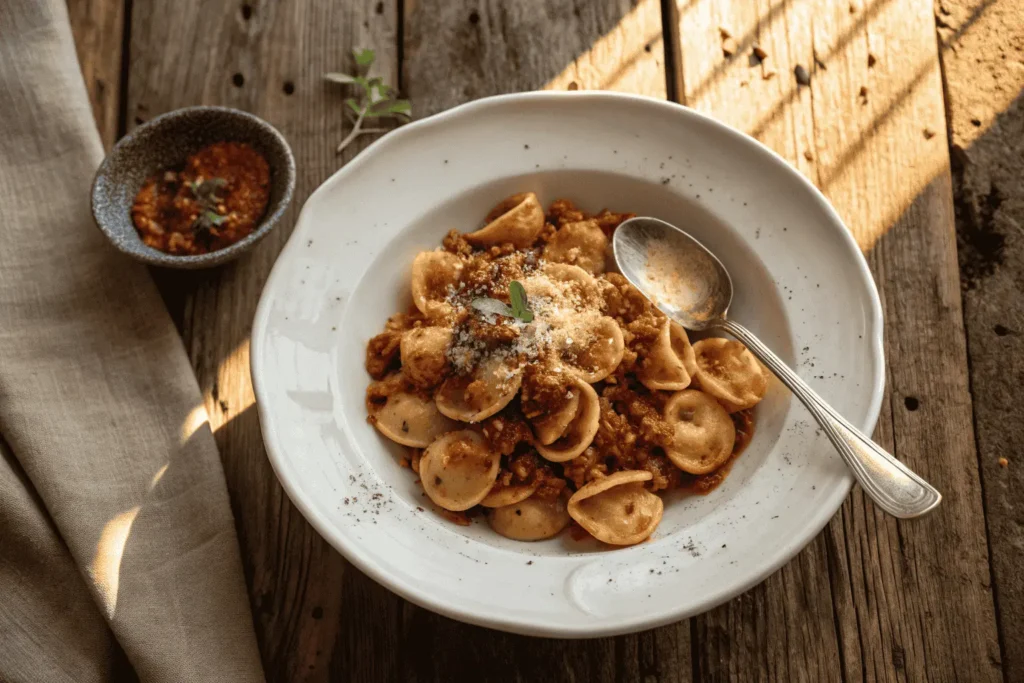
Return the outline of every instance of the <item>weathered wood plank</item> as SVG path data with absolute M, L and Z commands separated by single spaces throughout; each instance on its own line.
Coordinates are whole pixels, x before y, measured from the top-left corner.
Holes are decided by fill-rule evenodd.
M 68 11 L 82 73 L 89 93 L 95 119 L 105 148 L 109 149 L 118 137 L 118 122 L 121 93 L 121 68 L 124 25 L 124 0 L 67 0 Z
M 810 8 L 809 4 L 735 1 L 691 3 L 679 9 L 682 61 L 679 89 L 685 102 L 742 130 L 758 130 L 758 137 L 812 177 L 814 173 L 813 153 L 813 130 L 811 93 L 806 89 L 795 90 L 792 75 L 795 65 L 813 63 Z M 694 655 L 700 680 L 755 680 L 808 681 L 828 680 L 840 667 L 841 660 L 826 553 L 826 538 L 819 537 L 793 561 L 763 584 L 731 602 L 695 619 Z M 770 104 L 787 100 L 787 106 L 781 115 L 768 116 Z M 767 55 L 762 64 L 751 58 L 755 44 Z
M 989 534 L 993 581 L 999 619 L 1005 680 L 1024 680 L 1024 634 L 1019 627 L 1024 610 L 1024 577 L 1019 569 L 1024 561 L 1024 510 L 1019 493 L 1024 486 L 1019 447 L 1024 440 L 1024 299 L 1024 184 L 1021 180 L 1024 163 L 1024 42 L 1024 3 L 1020 0 L 944 0 L 938 4 L 936 17 L 942 49 L 951 145 L 953 150 L 955 207 L 976 432 Z
M 819 52 L 835 55 L 815 80 L 815 99 L 827 103 L 828 125 L 815 118 L 821 185 L 850 223 L 862 246 L 867 249 L 884 290 L 894 453 L 941 489 L 945 497 L 941 513 L 913 523 L 898 523 L 867 507 L 863 514 L 866 534 L 848 544 L 855 580 L 869 584 L 868 601 L 856 605 L 859 622 L 877 624 L 882 657 L 891 649 L 891 678 L 919 673 L 928 679 L 997 680 L 1001 676 L 973 430 L 959 291 L 957 287 L 948 152 L 943 143 L 944 109 L 930 2 L 882 3 L 859 5 L 854 15 L 831 14 L 833 24 L 816 37 Z M 843 39 L 844 32 L 860 31 L 865 41 Z M 867 548 L 878 560 L 856 561 Z M 837 130 L 856 121 L 845 137 Z M 840 91 L 859 93 L 856 98 L 837 96 Z
M 590 3 L 566 3 L 538 0 L 513 3 L 421 0 L 405 3 L 404 87 L 420 114 L 433 113 L 481 96 L 543 88 L 612 89 L 664 97 L 666 90 L 660 5 L 653 1 L 604 0 Z M 633 636 L 593 641 L 537 640 L 464 625 L 408 605 L 404 606 L 404 680 L 420 682 L 461 680 L 500 681 L 690 681 L 692 669 L 689 655 L 690 633 L 688 621 Z
M 745 3 L 681 3 L 678 10 L 681 41 L 678 90 L 686 103 L 750 132 L 781 153 L 826 191 L 868 254 L 885 303 L 890 387 L 877 434 L 879 441 L 935 483 L 947 495 L 942 509 L 929 519 L 903 524 L 882 516 L 857 489 L 826 531 L 795 561 L 746 596 L 695 620 L 695 657 L 702 680 L 820 680 L 839 670 L 845 680 L 995 680 L 999 675 L 984 526 L 970 419 L 971 409 L 956 281 L 948 159 L 942 144 L 942 93 L 929 3 L 918 0 L 875 0 L 847 3 L 765 0 L 754 10 Z M 799 63 L 811 75 L 810 87 L 798 86 L 793 73 Z M 726 60 L 720 28 L 726 28 L 737 54 Z M 755 42 L 769 53 L 763 66 L 749 61 Z M 794 638 L 793 625 L 815 628 L 814 638 Z
M 201 103 L 234 106 L 259 114 L 278 127 L 291 144 L 297 160 L 298 181 L 291 215 L 253 252 L 233 264 L 203 276 L 178 279 L 185 300 L 183 335 L 201 386 L 224 463 L 264 663 L 269 680 L 329 681 L 332 669 L 344 671 L 366 657 L 366 631 L 385 623 L 377 605 L 393 599 L 371 582 L 352 579 L 341 557 L 314 532 L 285 496 L 266 459 L 253 402 L 248 367 L 248 337 L 255 306 L 270 268 L 287 236 L 295 214 L 311 190 L 361 147 L 357 144 L 338 157 L 333 148 L 345 133 L 341 93 L 320 79 L 323 72 L 349 68 L 352 47 L 375 47 L 381 73 L 397 83 L 397 6 L 375 0 L 325 3 L 308 0 L 134 0 L 127 108 L 130 125 L 174 108 Z M 378 645 L 375 649 L 382 657 L 390 650 Z
M 568 88 L 573 83 L 580 89 L 610 89 L 665 98 L 666 89 L 660 3 L 656 0 L 602 0 L 594 2 L 566 3 L 555 0 L 525 0 L 518 2 L 478 1 L 405 0 L 405 62 L 403 66 L 403 84 L 415 103 L 417 115 L 428 115 L 481 96 L 546 88 Z

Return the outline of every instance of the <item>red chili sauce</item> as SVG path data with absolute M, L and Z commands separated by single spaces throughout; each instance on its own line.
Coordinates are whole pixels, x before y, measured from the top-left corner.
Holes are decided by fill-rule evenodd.
M 148 178 L 136 196 L 132 209 L 133 222 L 143 242 L 149 246 L 170 254 L 187 255 L 203 254 L 225 248 L 250 234 L 262 218 L 267 208 L 270 186 L 270 170 L 267 161 L 248 144 L 235 142 L 218 142 L 203 148 L 188 158 L 181 170 L 166 170 Z

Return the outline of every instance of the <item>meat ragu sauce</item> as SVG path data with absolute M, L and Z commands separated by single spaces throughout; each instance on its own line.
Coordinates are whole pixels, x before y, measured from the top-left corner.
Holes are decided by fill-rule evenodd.
M 694 343 L 621 275 L 605 270 L 608 239 L 628 214 L 608 212 L 588 216 L 566 200 L 556 201 L 544 216 L 532 195 L 517 195 L 501 203 L 486 219 L 488 226 L 471 235 L 450 231 L 439 250 L 421 253 L 413 267 L 413 307 L 392 317 L 366 347 L 366 368 L 374 380 L 366 392 L 368 420 L 387 437 L 412 449 L 404 463 L 420 476 L 420 483 L 446 519 L 462 524 L 486 510 L 492 529 L 516 540 L 537 540 L 557 533 L 571 517 L 597 539 L 618 546 L 645 540 L 661 516 L 661 502 L 655 494 L 676 490 L 705 495 L 721 484 L 754 435 L 753 407 L 765 394 L 761 368 L 739 342 L 712 338 Z M 488 228 L 532 203 L 537 227 L 525 238 L 514 232 L 505 234 L 527 246 L 488 236 Z M 513 283 L 527 291 L 531 315 L 524 321 L 511 308 Z M 506 519 L 542 519 L 542 528 L 522 533 Z M 594 522 L 592 510 L 604 515 L 636 516 L 637 521 Z M 736 378 L 751 377 L 749 393 L 736 390 Z M 461 483 L 459 490 L 445 488 L 450 478 Z M 607 482 L 622 489 L 600 489 Z
M 269 200 L 270 170 L 267 161 L 249 145 L 236 142 L 218 142 L 203 148 L 188 158 L 183 168 L 165 170 L 147 179 L 136 196 L 132 209 L 133 222 L 143 242 L 149 246 L 170 254 L 191 255 L 207 253 L 225 248 L 250 234 L 263 216 Z

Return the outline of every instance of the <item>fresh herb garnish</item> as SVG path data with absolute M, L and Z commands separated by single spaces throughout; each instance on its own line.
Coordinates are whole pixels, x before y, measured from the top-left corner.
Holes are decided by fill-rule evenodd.
M 527 297 L 525 289 L 521 283 L 517 281 L 511 281 L 509 288 L 509 292 L 513 316 L 519 319 L 525 323 L 531 322 L 534 317 L 533 312 L 529 309 Z
M 193 181 L 187 184 L 194 198 L 206 208 L 216 207 L 223 200 L 215 194 L 226 186 L 227 182 L 224 178 L 217 177 L 199 181 Z
M 212 178 L 201 181 L 193 181 L 187 184 L 189 189 L 200 208 L 200 212 L 192 223 L 191 230 L 198 237 L 208 240 L 210 229 L 221 225 L 227 217 L 218 213 L 217 207 L 224 200 L 216 194 L 219 190 L 226 186 L 227 182 L 224 178 Z
M 338 154 L 360 135 L 367 134 L 389 132 L 387 128 L 363 128 L 366 119 L 377 118 L 396 118 L 403 122 L 411 117 L 411 106 L 408 100 L 397 98 L 397 92 L 391 87 L 385 84 L 380 76 L 368 77 L 368 73 L 375 60 L 375 52 L 369 49 L 354 49 L 353 54 L 356 67 L 354 75 L 342 73 L 328 73 L 323 76 L 326 80 L 336 83 L 353 86 L 358 94 L 354 97 L 345 98 L 346 115 L 353 124 L 353 128 L 337 147 Z
M 499 300 L 488 297 L 480 297 L 472 300 L 470 305 L 479 312 L 486 314 L 500 315 L 508 317 L 514 317 L 512 308 Z
M 477 298 L 472 300 L 470 305 L 475 309 L 485 314 L 499 315 L 516 318 L 525 323 L 533 322 L 534 314 L 528 307 L 527 295 L 522 284 L 517 281 L 511 281 L 509 289 L 510 306 L 497 299 L 486 297 Z

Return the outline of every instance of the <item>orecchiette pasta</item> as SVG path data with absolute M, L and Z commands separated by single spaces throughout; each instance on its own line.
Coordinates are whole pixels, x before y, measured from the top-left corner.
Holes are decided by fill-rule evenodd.
M 450 511 L 463 511 L 473 507 L 486 498 L 499 473 L 499 455 L 491 450 L 485 439 L 475 431 L 463 430 L 448 433 L 438 438 L 427 447 L 420 460 L 419 473 L 424 490 L 435 504 Z
M 662 322 L 658 336 L 636 374 L 641 383 L 649 389 L 655 390 L 678 391 L 688 387 L 696 370 L 695 355 L 684 329 L 677 323 L 665 318 Z
M 550 411 L 532 419 L 531 422 L 537 443 L 544 446 L 548 446 L 561 438 L 575 418 L 579 409 L 582 390 L 573 391 L 570 387 L 562 404 L 554 407 Z
M 576 380 L 567 391 L 571 401 L 575 398 L 576 410 L 572 418 L 560 435 L 553 441 L 546 444 L 538 442 L 536 446 L 537 451 L 546 459 L 553 462 L 564 462 L 580 455 L 592 442 L 597 432 L 600 413 L 599 399 L 593 387 L 585 381 Z
M 696 360 L 696 379 L 702 390 L 718 399 L 730 413 L 752 407 L 762 400 L 767 390 L 767 376 L 759 362 L 741 342 L 719 338 L 707 338 L 699 341 L 693 347 Z
M 564 328 L 553 335 L 554 343 L 563 362 L 573 374 L 588 383 L 596 383 L 611 375 L 622 361 L 625 349 L 622 331 L 613 318 L 593 314 L 579 316 L 574 325 Z
M 402 334 L 400 345 L 400 359 L 404 374 L 413 383 L 419 386 L 430 387 L 436 379 L 444 373 L 448 363 L 447 351 L 452 335 L 451 330 L 443 327 L 422 327 L 409 330 Z
M 483 228 L 464 237 L 473 246 L 486 247 L 508 243 L 518 248 L 530 247 L 544 227 L 544 214 L 537 197 L 533 192 L 514 195 L 504 200 L 495 207 L 487 217 L 488 224 Z
M 595 277 L 579 266 L 564 263 L 552 262 L 544 265 L 541 269 L 549 278 L 556 281 L 572 283 L 579 285 L 581 293 L 586 292 L 590 292 L 595 290 L 597 281 Z
M 400 444 L 416 448 L 426 448 L 439 436 L 456 428 L 457 423 L 441 414 L 435 403 L 411 393 L 396 392 L 388 396 L 385 404 L 374 411 L 371 415 L 374 425 L 383 435 Z
M 497 533 L 512 539 L 523 541 L 536 541 L 549 538 L 561 532 L 571 521 L 564 499 L 543 500 L 535 498 L 527 498 L 522 501 L 493 509 L 487 518 L 491 526 Z
M 568 501 L 568 514 L 581 526 L 593 536 L 606 543 L 614 545 L 630 545 L 638 543 L 648 538 L 660 522 L 663 512 L 663 504 L 661 498 L 643 487 L 643 483 L 652 479 L 651 472 L 634 470 L 618 472 L 590 482 L 578 490 Z
M 545 246 L 543 253 L 545 259 L 554 262 L 574 264 L 591 273 L 598 274 L 605 272 L 606 252 L 608 248 L 608 240 L 598 224 L 591 219 L 564 225 Z
M 540 481 L 534 481 L 515 485 L 503 487 L 496 491 L 491 491 L 480 503 L 483 507 L 494 508 L 498 508 L 516 504 L 529 498 L 535 493 L 540 486 Z
M 445 415 L 456 420 L 472 423 L 478 422 L 497 413 L 510 403 L 519 390 L 522 378 L 522 372 L 507 361 L 493 360 L 479 366 L 471 375 L 450 377 L 443 382 L 435 398 L 439 410 Z
M 628 215 L 606 211 L 589 216 L 565 200 L 554 201 L 546 216 L 536 195 L 526 191 L 503 200 L 486 216 L 484 228 L 466 234 L 450 231 L 441 249 L 421 253 L 412 261 L 412 308 L 389 319 L 384 331 L 367 344 L 367 369 L 376 380 L 367 389 L 368 420 L 387 438 L 415 449 L 406 464 L 416 472 L 425 494 L 452 519 L 468 525 L 473 514 L 483 510 L 493 531 L 514 540 L 535 541 L 552 538 L 569 525 L 609 545 L 632 545 L 648 538 L 662 519 L 663 503 L 657 492 L 683 488 L 700 495 L 713 489 L 726 475 L 733 460 L 752 435 L 751 408 L 766 394 L 767 376 L 740 342 L 709 338 L 691 345 L 684 329 L 664 316 L 620 275 L 606 272 L 609 236 Z
M 735 425 L 726 410 L 711 396 L 696 390 L 685 390 L 674 394 L 665 405 L 664 418 L 672 428 L 672 438 L 665 450 L 671 461 L 681 469 L 692 474 L 705 474 L 717 470 L 726 463 L 732 454 L 736 436 Z
M 421 313 L 432 318 L 442 317 L 451 312 L 452 306 L 446 299 L 448 288 L 456 284 L 464 266 L 463 262 L 455 255 L 442 251 L 426 251 L 417 255 L 412 264 L 411 286 L 413 301 Z

